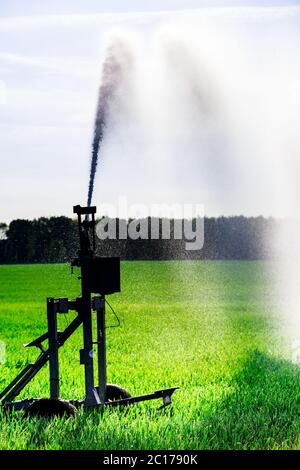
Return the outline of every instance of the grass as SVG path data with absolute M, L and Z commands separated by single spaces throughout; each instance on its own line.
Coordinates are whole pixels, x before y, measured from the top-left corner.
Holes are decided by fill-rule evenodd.
M 109 297 L 121 320 L 121 327 L 107 330 L 109 382 L 124 386 L 132 394 L 148 393 L 160 388 L 179 385 L 181 389 L 175 392 L 173 406 L 158 412 L 158 401 L 139 404 L 125 411 L 114 409 L 89 412 L 81 410 L 74 419 L 55 418 L 49 421 L 39 418 L 24 419 L 20 411 L 9 417 L 0 413 L 0 449 L 290 449 L 299 448 L 300 421 L 299 416 L 300 394 L 299 368 L 285 359 L 281 352 L 279 335 L 268 285 L 267 265 L 263 262 L 218 262 L 130 262 L 122 264 L 122 293 Z M 0 266 L 0 338 L 6 345 L 6 362 L 0 366 L 0 385 L 1 389 L 31 360 L 37 356 L 36 351 L 25 349 L 21 346 L 46 331 L 45 298 L 51 296 L 76 297 L 79 293 L 79 283 L 75 276 L 71 276 L 67 265 Z M 60 352 L 61 366 L 61 393 L 64 398 L 83 398 L 83 368 L 79 364 L 79 352 L 82 342 L 80 329 Z M 46 366 L 20 396 L 48 396 L 48 370 Z M 67 317 L 60 315 L 60 328 L 73 318 L 71 312 Z M 107 311 L 107 323 L 114 324 L 115 318 Z

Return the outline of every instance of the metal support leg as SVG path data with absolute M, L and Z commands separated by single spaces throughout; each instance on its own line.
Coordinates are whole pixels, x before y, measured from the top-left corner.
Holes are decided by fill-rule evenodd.
M 50 398 L 59 398 L 59 374 L 58 351 L 58 343 L 57 320 L 57 312 L 55 300 L 52 298 L 47 298 L 47 317 L 48 323 L 49 345 L 49 359 L 50 381 Z
M 84 365 L 85 371 L 85 406 L 88 407 L 99 405 L 100 403 L 99 397 L 94 385 L 94 377 L 93 354 L 93 348 L 92 325 L 91 298 L 89 293 L 84 295 L 83 294 L 82 305 L 83 327 L 83 336 L 84 348 L 81 352 L 81 361 Z
M 44 365 L 48 362 L 49 358 L 49 349 L 42 352 L 34 363 L 27 365 L 9 385 L 1 392 L 0 397 L 0 403 L 4 404 L 17 403 L 13 401 L 20 393 L 24 388 L 35 376 Z M 63 332 L 59 336 L 60 341 L 58 346 L 61 347 L 73 333 L 82 323 L 82 316 L 78 315 Z M 33 345 L 35 341 L 31 342 L 33 343 L 28 343 Z
M 99 392 L 99 396 L 101 404 L 105 404 L 106 388 L 106 384 L 107 380 L 106 375 L 106 341 L 105 318 L 105 300 L 103 297 L 100 304 L 99 309 L 97 309 L 97 332 L 98 354 L 98 370 Z

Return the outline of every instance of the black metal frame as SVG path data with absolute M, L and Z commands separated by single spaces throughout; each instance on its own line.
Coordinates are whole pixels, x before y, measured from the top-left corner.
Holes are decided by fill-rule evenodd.
M 107 385 L 106 372 L 106 338 L 105 315 L 105 294 L 93 297 L 90 288 L 85 269 L 81 269 L 81 280 L 82 296 L 73 301 L 66 298 L 47 298 L 47 313 L 48 331 L 24 347 L 37 347 L 41 352 L 35 362 L 26 366 L 17 376 L 0 394 L 1 404 L 9 408 L 20 409 L 26 409 L 39 398 L 33 398 L 14 401 L 24 388 L 49 360 L 50 388 L 50 399 L 60 399 L 59 368 L 59 358 L 58 351 L 81 324 L 83 325 L 83 347 L 80 351 L 80 363 L 84 365 L 85 379 L 85 400 L 72 400 L 73 405 L 88 407 L 103 406 L 115 406 L 162 398 L 164 407 L 171 403 L 171 396 L 178 387 L 163 389 L 150 394 L 133 397 L 112 401 L 106 401 L 106 389 Z M 80 206 L 75 206 L 74 211 L 78 216 L 80 247 L 79 256 L 72 262 L 72 266 L 84 267 L 91 265 L 94 258 L 95 242 L 95 207 L 84 208 Z M 57 314 L 67 314 L 70 311 L 76 311 L 77 315 L 64 331 L 59 332 L 57 328 Z M 97 344 L 98 388 L 95 387 L 93 349 L 93 344 Z M 93 342 L 92 311 L 96 311 L 97 331 L 97 341 Z M 48 339 L 48 349 L 42 344 Z M 81 219 L 85 214 L 85 221 Z M 92 220 L 88 219 L 91 214 Z

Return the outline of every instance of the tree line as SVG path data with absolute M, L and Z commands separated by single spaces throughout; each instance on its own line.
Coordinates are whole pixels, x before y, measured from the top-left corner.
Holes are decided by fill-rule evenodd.
M 230 217 L 204 218 L 204 243 L 201 249 L 187 251 L 186 246 L 187 238 L 175 239 L 174 235 L 176 224 L 183 224 L 182 220 L 155 219 L 159 229 L 159 239 L 151 239 L 149 231 L 147 239 L 137 237 L 135 238 L 119 239 L 120 226 L 128 228 L 131 222 L 117 219 L 109 219 L 109 222 L 115 223 L 117 239 L 97 240 L 97 254 L 105 256 L 119 256 L 123 259 L 134 260 L 202 259 L 237 260 L 246 260 L 265 259 L 271 256 L 268 242 L 277 222 L 274 218 L 234 216 Z M 78 232 L 77 221 L 63 216 L 27 220 L 21 219 L 13 220 L 8 226 L 0 223 L 0 264 L 21 263 L 40 263 L 65 262 L 76 256 L 78 248 Z M 170 224 L 170 239 L 161 239 L 163 224 Z M 146 219 L 141 219 L 141 221 L 135 222 L 138 235 L 139 222 L 142 226 Z M 196 222 L 194 218 L 192 227 L 196 227 Z

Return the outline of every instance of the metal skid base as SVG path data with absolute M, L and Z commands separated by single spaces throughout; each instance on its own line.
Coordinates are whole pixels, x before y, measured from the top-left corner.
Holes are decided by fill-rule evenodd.
M 164 408 L 172 403 L 171 399 L 172 395 L 178 387 L 172 387 L 174 388 L 163 389 L 156 391 L 152 393 L 128 398 L 111 401 L 104 402 L 104 405 L 95 405 L 95 407 L 88 407 L 90 408 L 113 407 L 121 406 L 132 405 L 139 402 L 157 399 L 162 399 L 163 403 L 159 408 L 160 409 Z M 21 410 L 26 410 L 34 403 L 36 403 L 43 399 L 39 398 L 30 398 L 28 399 L 18 400 L 11 402 L 7 402 L 3 405 L 5 409 L 18 411 Z M 78 409 L 85 406 L 84 400 L 63 400 L 64 403 L 68 403 Z

